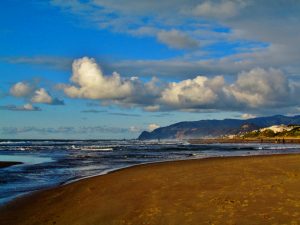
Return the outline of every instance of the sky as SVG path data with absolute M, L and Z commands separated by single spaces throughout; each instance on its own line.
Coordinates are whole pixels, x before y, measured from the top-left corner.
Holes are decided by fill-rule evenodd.
M 299 43 L 300 31 L 300 1 L 296 0 L 165 0 L 113 0 L 2 0 L 0 7 L 0 138 L 38 138 L 81 139 L 136 138 L 144 129 L 148 131 L 182 121 L 192 121 L 204 119 L 222 119 L 227 118 L 244 119 L 277 114 L 292 115 L 300 114 L 300 47 Z

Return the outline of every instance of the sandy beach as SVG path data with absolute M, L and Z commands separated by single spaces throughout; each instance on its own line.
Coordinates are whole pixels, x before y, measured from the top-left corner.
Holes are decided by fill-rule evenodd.
M 20 162 L 6 162 L 0 161 L 0 168 L 8 167 L 11 166 L 19 164 L 23 164 Z
M 162 225 L 205 224 L 299 224 L 300 218 L 300 155 L 276 155 L 272 156 L 262 156 L 218 158 L 159 163 L 137 166 L 117 171 L 106 175 L 90 178 L 52 189 L 42 191 L 16 200 L 0 209 L 0 225 L 50 224 L 95 225 L 126 224 L 138 225 L 147 224 L 151 225 L 158 224 Z

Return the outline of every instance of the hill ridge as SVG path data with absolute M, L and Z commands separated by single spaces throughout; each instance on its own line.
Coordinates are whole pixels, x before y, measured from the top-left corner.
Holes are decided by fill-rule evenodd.
M 295 124 L 300 124 L 300 115 L 290 116 L 278 115 L 269 116 L 259 117 L 247 119 L 230 119 L 230 118 L 221 120 L 215 119 L 210 119 L 194 121 L 185 121 L 179 122 L 163 127 L 158 128 L 152 131 L 153 132 L 144 131 L 140 134 L 138 138 L 139 140 L 162 139 L 177 139 L 196 138 L 215 137 L 219 137 L 224 135 L 237 134 L 240 132 L 247 132 L 252 130 L 270 126 L 284 124 L 284 125 Z

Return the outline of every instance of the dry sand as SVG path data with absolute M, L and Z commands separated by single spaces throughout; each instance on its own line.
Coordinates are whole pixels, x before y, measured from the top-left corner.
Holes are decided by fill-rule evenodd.
M 0 211 L 0 225 L 9 225 L 28 224 L 33 225 L 49 224 L 74 225 L 80 224 L 89 225 L 115 225 L 124 224 L 141 225 L 145 224 L 154 225 L 158 224 L 162 225 L 240 224 L 300 224 L 300 155 L 279 155 L 275 156 L 220 158 L 159 163 L 132 167 L 105 175 L 83 180 L 67 185 L 44 191 L 19 199 L 4 207 Z

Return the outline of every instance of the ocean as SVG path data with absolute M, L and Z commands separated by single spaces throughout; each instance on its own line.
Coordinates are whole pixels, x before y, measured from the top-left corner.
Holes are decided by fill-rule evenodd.
M 300 145 L 282 144 L 222 144 L 194 145 L 178 141 L 159 141 L 115 140 L 0 140 L 0 161 L 19 161 L 24 163 L 22 164 L 0 169 L 0 204 L 4 204 L 17 197 L 34 191 L 66 184 L 80 179 L 103 174 L 119 169 L 140 164 L 174 160 L 181 160 L 202 158 L 215 157 L 242 156 L 293 153 L 300 153 Z

